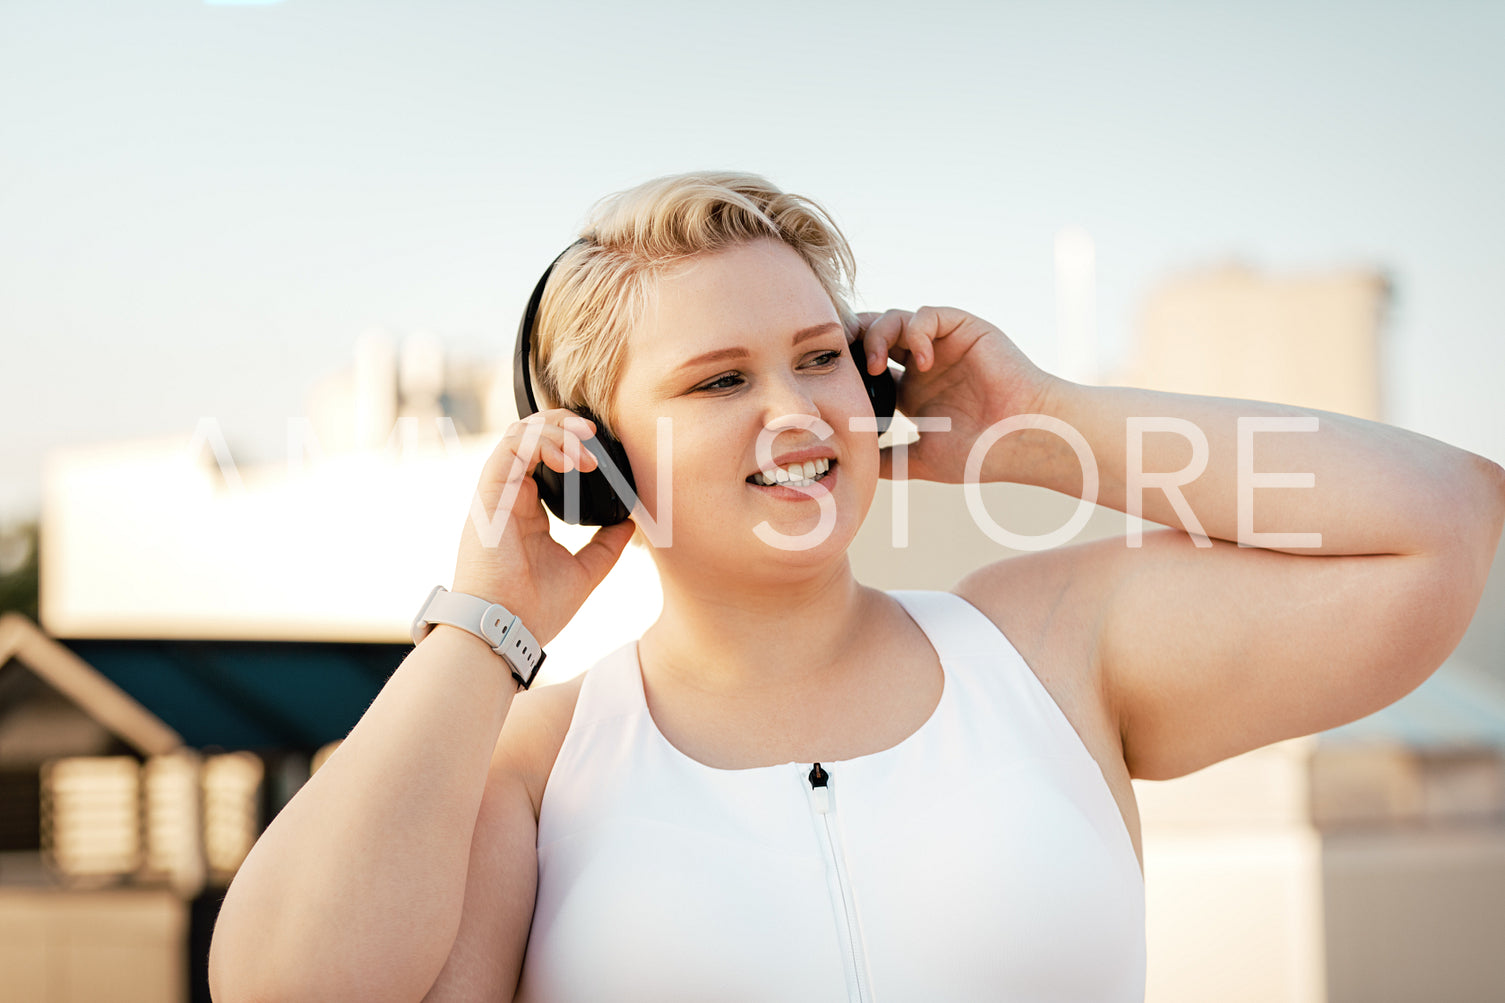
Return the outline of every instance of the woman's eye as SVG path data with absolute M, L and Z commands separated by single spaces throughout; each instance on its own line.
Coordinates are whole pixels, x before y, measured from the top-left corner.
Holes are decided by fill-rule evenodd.
M 734 373 L 729 373 L 698 387 L 697 390 L 704 391 L 733 389 L 742 382 L 741 376 Z
M 734 372 L 723 375 L 696 387 L 694 392 L 723 391 L 735 389 L 745 382 L 744 377 L 739 373 Z M 832 366 L 840 359 L 843 353 L 838 350 L 828 350 L 818 354 L 807 363 L 808 367 L 819 368 Z

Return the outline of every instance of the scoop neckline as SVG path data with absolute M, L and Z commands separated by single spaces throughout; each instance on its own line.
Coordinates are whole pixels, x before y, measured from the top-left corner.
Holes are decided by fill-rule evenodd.
M 837 765 L 842 766 L 879 761 L 883 758 L 900 754 L 906 747 L 919 742 L 929 732 L 938 728 L 943 709 L 949 709 L 953 689 L 945 655 L 925 627 L 906 603 L 891 592 L 886 592 L 919 629 L 934 653 L 941 671 L 942 689 L 940 696 L 930 713 L 920 725 L 893 745 L 873 752 L 845 759 L 820 760 L 823 766 Z M 717 767 L 694 758 L 670 741 L 658 725 L 646 700 L 646 688 L 637 640 L 631 643 L 631 665 L 635 682 L 634 695 L 654 737 L 673 757 L 693 768 L 727 776 L 744 776 L 765 775 L 770 771 L 783 771 L 792 766 L 806 767 L 812 764 L 798 760 L 789 760 L 779 763 L 737 768 Z

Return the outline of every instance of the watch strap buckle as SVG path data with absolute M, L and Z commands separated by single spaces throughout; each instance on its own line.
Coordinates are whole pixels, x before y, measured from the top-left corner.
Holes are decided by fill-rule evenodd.
M 517 616 L 503 606 L 473 595 L 451 592 L 442 585 L 436 585 L 422 604 L 411 625 L 410 634 L 415 646 L 429 633 L 434 624 L 441 623 L 465 630 L 484 640 L 492 650 L 507 663 L 514 679 L 525 689 L 530 686 L 545 658 L 543 648 Z

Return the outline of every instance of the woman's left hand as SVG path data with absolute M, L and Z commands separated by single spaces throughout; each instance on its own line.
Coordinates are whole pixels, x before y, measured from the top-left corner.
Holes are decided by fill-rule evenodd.
M 950 418 L 950 431 L 921 431 L 918 440 L 908 445 L 908 478 L 960 484 L 973 443 L 993 424 L 1013 415 L 1039 411 L 1053 377 L 1036 367 L 1011 340 L 993 325 L 958 308 L 925 306 L 916 311 L 896 310 L 858 314 L 859 330 L 852 349 L 864 352 L 868 373 L 880 372 L 890 358 L 907 367 L 897 384 L 897 409 L 910 418 Z M 981 472 L 983 481 L 1008 480 L 1006 450 L 991 450 Z M 887 479 L 893 476 L 892 449 L 883 449 L 880 474 Z

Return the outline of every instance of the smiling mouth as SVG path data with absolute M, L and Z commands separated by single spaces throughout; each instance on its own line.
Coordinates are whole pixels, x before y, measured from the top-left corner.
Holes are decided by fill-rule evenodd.
M 761 472 L 753 474 L 746 478 L 747 483 L 759 486 L 777 486 L 804 487 L 824 479 L 829 473 L 836 461 L 827 459 L 819 459 L 802 463 L 790 464 L 786 467 L 775 468 L 771 475 Z

